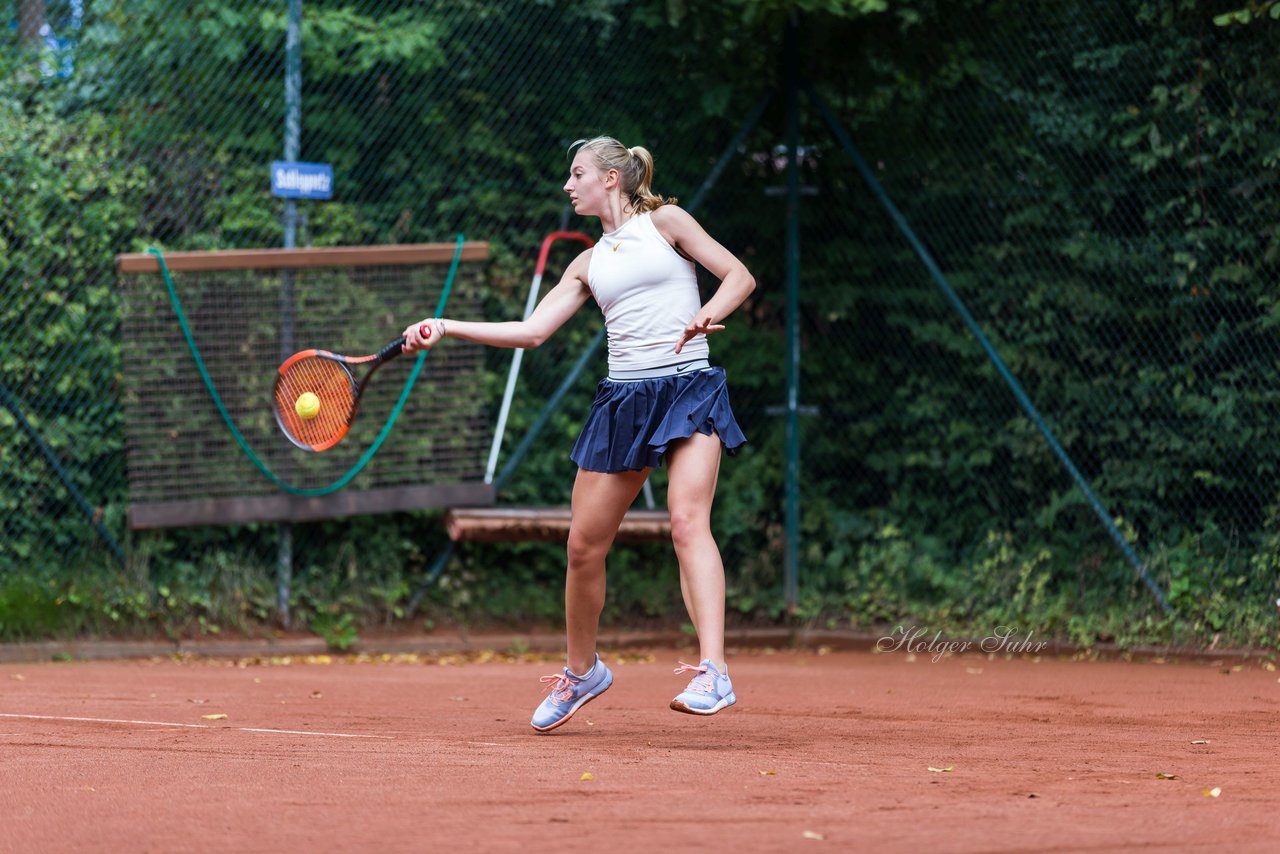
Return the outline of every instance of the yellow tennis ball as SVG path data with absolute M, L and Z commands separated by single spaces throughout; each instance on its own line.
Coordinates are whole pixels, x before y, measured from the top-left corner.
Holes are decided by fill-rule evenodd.
M 312 419 L 318 415 L 320 408 L 320 401 L 316 394 L 308 391 L 300 395 L 295 404 L 295 410 L 298 416 L 306 420 Z

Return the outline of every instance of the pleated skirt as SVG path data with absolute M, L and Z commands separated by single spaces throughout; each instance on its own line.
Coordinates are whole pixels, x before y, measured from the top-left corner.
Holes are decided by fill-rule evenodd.
M 598 472 L 636 471 L 660 466 L 671 442 L 692 436 L 695 432 L 718 437 L 725 451 L 732 456 L 747 441 L 732 412 L 724 368 L 712 367 L 703 370 L 657 378 L 629 381 L 601 380 L 591 410 L 571 453 L 572 460 L 583 469 Z

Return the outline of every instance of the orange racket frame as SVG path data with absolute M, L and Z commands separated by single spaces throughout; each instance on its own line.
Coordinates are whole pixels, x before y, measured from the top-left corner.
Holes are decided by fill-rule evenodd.
M 347 435 L 358 414 L 361 396 L 374 372 L 384 363 L 402 354 L 406 339 L 402 337 L 390 343 L 374 354 L 356 357 L 346 356 L 319 349 L 303 350 L 291 356 L 280 365 L 275 380 L 272 398 L 273 413 L 282 432 L 296 447 L 313 452 L 322 452 L 335 446 Z M 298 397 L 307 392 L 314 393 L 320 400 L 320 409 L 313 418 L 302 418 L 295 409 Z M 358 365 L 370 365 L 362 380 L 357 382 L 351 368 Z M 431 329 L 424 323 L 419 329 L 424 338 L 430 337 Z

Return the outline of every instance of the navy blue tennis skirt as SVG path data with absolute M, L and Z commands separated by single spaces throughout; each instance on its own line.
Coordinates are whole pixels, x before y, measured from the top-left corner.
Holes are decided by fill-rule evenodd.
M 571 454 L 572 460 L 583 469 L 598 472 L 636 471 L 659 466 L 671 442 L 692 436 L 695 432 L 718 436 L 725 450 L 732 455 L 747 442 L 731 409 L 725 371 L 720 367 L 652 379 L 628 381 L 601 380 L 593 406 Z

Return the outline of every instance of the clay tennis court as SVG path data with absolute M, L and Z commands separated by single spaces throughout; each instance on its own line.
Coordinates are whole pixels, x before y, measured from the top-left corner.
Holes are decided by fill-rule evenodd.
M 53 662 L 0 664 L 0 847 L 5 851 L 345 851 L 521 850 L 890 851 L 1274 850 L 1280 839 L 1276 723 L 1280 709 L 1278 673 L 1258 659 L 1102 661 L 1055 657 L 910 654 L 906 652 L 741 650 L 731 659 L 739 705 L 709 720 L 673 713 L 666 704 L 684 683 L 670 669 L 690 652 L 671 649 L 603 650 L 617 677 L 613 688 L 553 735 L 534 735 L 527 719 L 542 695 L 538 677 L 558 669 L 549 656 L 484 654 Z

